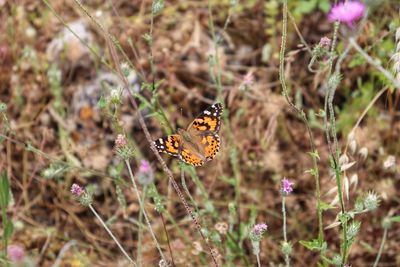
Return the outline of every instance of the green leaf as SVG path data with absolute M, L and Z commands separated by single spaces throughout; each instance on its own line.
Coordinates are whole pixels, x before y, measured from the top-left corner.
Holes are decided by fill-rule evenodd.
M 97 104 L 98 104 L 99 108 L 102 109 L 106 108 L 107 104 L 106 98 L 102 95 L 101 95 L 99 100 Z
M 211 234 L 211 238 L 210 236 L 211 240 L 215 243 L 219 243 L 220 245 L 222 241 L 221 237 L 218 232 L 214 232 L 214 230 Z
M 13 231 L 13 225 L 11 221 L 9 220 L 7 220 L 4 227 L 3 235 L 3 239 L 8 240 L 11 238 Z
M 308 249 L 311 250 L 321 250 L 323 248 L 323 244 L 320 243 L 318 239 L 313 239 L 312 241 L 308 241 L 302 240 L 299 241 L 301 245 L 302 245 Z
M 319 9 L 323 11 L 325 13 L 327 13 L 328 12 L 330 8 L 330 4 L 328 0 L 320 0 L 318 4 Z
M 304 14 L 308 14 L 312 12 L 317 6 L 317 0 L 307 0 L 309 1 L 303 0 L 305 1 L 300 1 L 299 0 L 298 5 L 295 9 L 293 13 L 297 16 L 300 15 Z
M 321 202 L 320 205 L 320 209 L 324 211 L 327 210 L 336 208 L 336 207 L 327 203 L 323 202 Z
M 390 220 L 393 222 L 400 222 L 400 216 L 393 216 L 395 217 L 391 217 Z
M 224 182 L 233 186 L 236 184 L 236 180 L 232 177 L 224 176 L 218 176 L 219 179 Z
M 9 202 L 10 196 L 10 190 L 9 181 L 6 173 L 5 171 L 1 174 L 0 181 L 0 207 L 3 209 L 7 208 Z

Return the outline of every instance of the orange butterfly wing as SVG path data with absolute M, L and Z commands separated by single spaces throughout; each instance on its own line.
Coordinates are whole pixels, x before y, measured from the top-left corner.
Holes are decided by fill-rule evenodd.
M 195 166 L 201 166 L 207 161 L 213 160 L 220 148 L 220 139 L 217 133 L 219 132 L 221 125 L 221 116 L 223 109 L 221 103 L 217 103 L 204 110 L 189 126 L 187 131 L 194 140 L 184 141 L 183 137 L 179 134 L 170 135 L 160 138 L 153 143 L 159 152 L 163 152 L 173 156 L 176 156 L 186 163 Z

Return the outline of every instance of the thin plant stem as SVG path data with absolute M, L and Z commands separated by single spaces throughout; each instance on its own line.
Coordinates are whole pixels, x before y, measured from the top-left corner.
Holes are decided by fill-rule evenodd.
M 300 31 L 292 14 L 288 10 L 288 14 L 291 22 L 297 34 L 300 39 L 301 43 L 302 43 L 310 55 L 312 55 L 312 50 L 304 38 Z
M 186 191 L 186 194 L 189 198 L 196 211 L 198 210 L 198 206 L 196 202 L 192 196 L 188 188 L 187 187 L 185 177 L 184 170 L 182 166 L 181 168 L 181 180 L 182 188 L 183 186 L 185 193 Z
M 142 259 L 142 242 L 143 218 L 143 210 L 141 209 L 139 209 L 138 222 L 139 220 L 138 229 L 138 239 L 137 256 L 137 260 L 140 265 L 141 265 Z M 144 202 L 145 201 L 146 191 L 147 186 L 144 186 L 143 189 L 142 198 L 142 202 Z
M 382 253 L 383 251 L 384 246 L 387 238 L 388 228 L 386 227 L 385 226 L 384 231 L 382 239 L 378 253 L 375 261 L 373 267 L 377 267 Z
M 120 243 L 102 219 L 91 204 L 90 203 L 89 207 L 92 212 L 100 222 L 104 228 L 112 238 L 119 248 L 124 255 L 129 261 L 133 266 L 137 266 L 137 265 L 131 258 L 127 253 Z
M 286 198 L 283 194 L 282 199 L 282 207 L 283 223 L 283 233 L 284 241 L 287 242 L 287 237 L 286 220 L 286 213 L 285 202 Z
M 350 132 L 351 133 L 355 133 L 356 130 L 361 122 L 364 118 L 368 112 L 376 102 L 381 96 L 384 93 L 388 90 L 388 86 L 386 86 L 380 90 L 370 102 L 366 108 L 364 110 L 360 116 Z M 345 148 L 344 153 L 346 153 L 348 148 L 349 143 L 347 143 Z
M 349 38 L 350 45 L 363 57 L 364 57 L 365 60 L 374 67 L 386 77 L 392 84 L 394 86 L 398 89 L 400 89 L 400 84 L 390 72 L 385 69 L 379 64 L 361 48 L 358 44 L 354 38 Z
M 330 93 L 331 91 L 329 87 L 328 86 L 325 94 L 324 105 L 324 113 L 325 111 L 324 121 L 326 137 L 328 145 L 329 151 L 333 158 L 332 160 L 336 161 L 336 159 L 334 151 L 332 147 L 331 138 L 329 129 L 328 118 L 328 114 L 330 114 L 330 110 L 328 110 Z M 334 27 L 334 31 L 332 40 L 332 44 L 330 50 L 329 64 L 329 68 L 328 73 L 331 74 L 333 67 L 333 62 L 335 57 L 335 53 L 334 53 L 337 41 L 338 35 L 338 31 L 340 24 L 339 22 L 335 22 Z
M 279 66 L 279 77 L 282 88 L 282 92 L 287 102 L 292 110 L 299 115 L 299 116 L 304 123 L 307 129 L 311 150 L 311 154 L 313 166 L 313 175 L 315 179 L 315 187 L 317 202 L 318 226 L 318 240 L 321 245 L 324 238 L 323 234 L 322 211 L 321 202 L 320 183 L 319 179 L 318 158 L 313 135 L 311 129 L 310 125 L 304 111 L 295 106 L 289 97 L 284 74 L 284 61 L 286 45 L 287 31 L 287 12 L 288 14 L 287 0 L 283 0 L 283 15 L 282 34 L 280 51 L 279 58 L 280 61 Z
M 71 28 L 53 8 L 48 0 L 42 0 L 45 4 L 50 10 L 64 26 L 65 27 L 85 46 L 88 48 L 92 55 L 93 55 L 103 64 L 111 71 L 115 73 L 115 70 L 105 61 L 103 57 L 98 54 L 95 49 L 94 49 L 89 45 L 83 41 L 81 37 L 72 30 Z
M 159 243 L 155 235 L 153 230 L 149 219 L 143 203 L 141 200 L 141 198 L 133 175 L 129 161 L 130 160 L 125 160 L 125 163 L 128 169 L 129 175 L 133 185 L 134 191 L 136 194 L 139 204 L 141 211 L 142 209 L 143 215 L 144 217 L 149 230 L 155 244 L 159 252 L 162 259 L 166 262 L 168 262 L 167 261 L 162 251 Z
M 287 231 L 286 214 L 286 209 L 285 204 L 286 198 L 284 194 L 282 194 L 282 207 L 283 225 L 283 232 L 284 242 L 287 243 Z M 285 254 L 285 259 L 286 267 L 289 267 L 290 265 L 290 259 L 289 254 Z
M 234 140 L 234 136 L 230 126 L 229 113 L 226 108 L 222 115 L 229 143 L 231 144 L 230 149 L 230 161 L 232 166 L 232 170 L 235 178 L 235 183 L 234 187 L 235 193 L 235 203 L 238 209 L 240 209 L 240 194 L 241 174 L 238 162 L 237 155 L 237 151 Z M 218 48 L 218 40 L 216 35 L 213 17 L 211 1 L 208 0 L 208 7 L 209 23 L 210 31 L 214 45 L 215 61 L 217 75 L 214 78 L 213 69 L 210 69 L 210 74 L 215 81 L 216 82 L 218 98 L 221 102 L 224 108 L 226 107 L 223 95 L 222 80 L 221 78 L 222 74 Z M 241 234 L 240 227 L 238 227 L 238 239 L 241 240 Z M 240 225 L 240 212 L 237 213 L 238 224 Z M 225 31 L 228 24 L 229 23 L 225 23 L 224 29 Z M 241 241 L 238 245 L 242 246 Z M 228 20 L 230 19 L 228 15 Z
M 167 230 L 165 221 L 164 217 L 162 213 L 160 213 L 160 216 L 162 220 L 163 225 L 166 235 L 167 242 L 169 251 L 170 253 L 172 264 L 174 267 L 175 265 L 174 259 L 170 243 L 170 240 L 169 235 Z
M 51 267 L 57 267 L 61 266 L 63 257 L 64 257 L 68 250 L 74 246 L 76 246 L 77 242 L 76 240 L 71 240 L 64 244 L 57 257 L 54 263 Z
M 256 254 L 257 262 L 258 267 L 261 267 L 261 263 L 259 254 Z

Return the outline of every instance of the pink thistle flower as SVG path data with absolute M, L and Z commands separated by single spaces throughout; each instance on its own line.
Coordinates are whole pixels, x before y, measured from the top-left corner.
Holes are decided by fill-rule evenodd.
M 268 226 L 264 223 L 260 223 L 262 224 L 256 224 L 253 229 L 254 233 L 257 235 L 261 235 L 266 231 L 267 231 Z
M 118 134 L 116 139 L 115 142 L 115 146 L 118 148 L 122 148 L 126 146 L 127 145 L 127 141 L 124 135 L 120 134 Z
M 11 245 L 7 247 L 7 254 L 10 261 L 14 263 L 20 263 L 24 260 L 25 256 L 25 251 L 23 246 L 17 245 Z
M 359 19 L 364 15 L 365 10 L 365 6 L 362 2 L 358 1 L 347 1 L 338 4 L 332 7 L 328 15 L 328 20 L 332 22 L 334 21 L 338 21 L 344 23 L 345 23 L 350 27 L 352 27 L 354 22 Z
M 282 180 L 282 193 L 286 195 L 287 195 L 293 191 L 292 185 L 293 187 L 294 183 L 290 182 L 286 177 Z
M 73 195 L 78 197 L 84 193 L 84 188 L 75 183 L 71 186 L 71 192 Z

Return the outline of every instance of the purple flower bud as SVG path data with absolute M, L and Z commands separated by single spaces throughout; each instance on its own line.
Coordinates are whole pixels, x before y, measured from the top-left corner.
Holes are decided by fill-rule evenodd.
M 80 186 L 79 185 L 74 183 L 71 187 L 71 192 L 73 195 L 78 197 L 84 193 L 84 189 Z
M 256 224 L 253 229 L 254 233 L 257 235 L 261 235 L 266 231 L 267 231 L 268 226 L 264 223 L 260 223 L 262 224 Z
M 116 140 L 115 139 L 115 144 L 116 148 L 122 148 L 126 146 L 127 145 L 127 141 L 124 135 L 120 134 L 118 134 Z
M 286 177 L 282 180 L 282 193 L 286 195 L 287 195 L 293 191 L 293 188 L 292 187 L 294 183 L 290 182 Z

